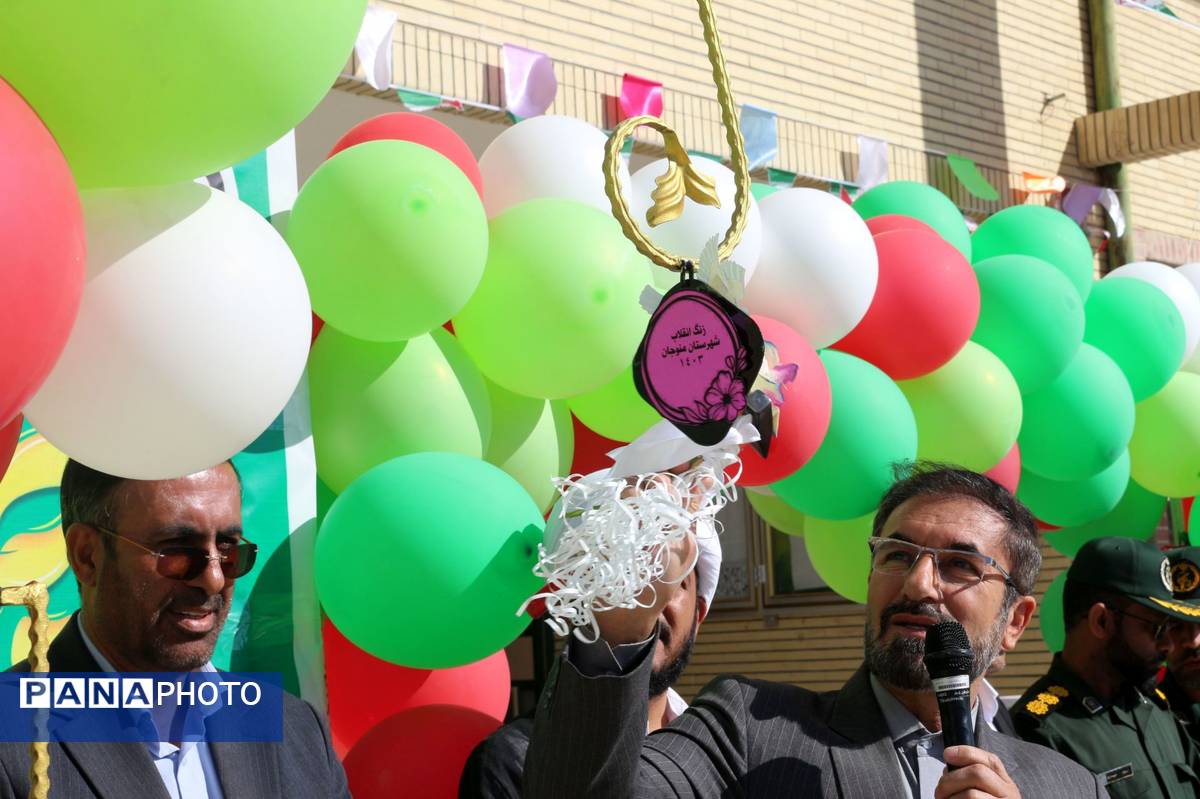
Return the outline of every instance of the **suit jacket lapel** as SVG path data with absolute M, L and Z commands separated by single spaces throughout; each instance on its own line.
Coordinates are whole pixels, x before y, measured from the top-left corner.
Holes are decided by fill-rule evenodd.
M 846 745 L 831 744 L 830 751 L 840 788 L 839 796 L 847 797 L 876 796 L 882 786 L 904 784 L 906 779 L 901 770 L 895 748 L 882 713 L 871 690 L 868 674 L 864 665 L 855 673 L 838 694 L 829 721 L 831 729 L 846 739 Z

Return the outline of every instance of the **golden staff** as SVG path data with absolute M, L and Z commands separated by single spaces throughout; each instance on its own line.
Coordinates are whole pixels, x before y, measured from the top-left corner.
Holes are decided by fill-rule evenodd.
M 23 586 L 0 588 L 0 605 L 25 605 L 31 621 L 29 636 L 31 645 L 30 656 L 30 672 L 49 672 L 48 651 L 49 640 L 48 627 L 48 593 L 45 585 L 37 581 L 33 581 Z M 48 772 L 49 766 L 49 752 L 48 741 L 31 742 L 30 782 L 31 786 L 30 799 L 47 799 L 50 783 Z
M 656 178 L 656 189 L 651 195 L 655 202 L 645 216 L 652 227 L 677 218 L 682 214 L 685 196 L 701 204 L 720 207 L 714 181 L 696 169 L 674 130 L 657 117 L 642 115 L 621 121 L 607 140 L 604 163 L 605 189 L 614 214 L 624 233 L 641 253 L 657 264 L 678 272 L 685 263 L 694 261 L 696 257 L 680 257 L 667 252 L 649 240 L 632 217 L 622 194 L 618 176 L 620 153 L 627 138 L 640 126 L 650 127 L 662 134 L 669 164 L 665 174 Z M 750 177 L 741 133 L 710 0 L 697 0 L 723 124 L 731 150 L 731 163 L 735 178 L 735 205 L 730 225 L 718 249 L 718 261 L 727 259 L 740 240 L 746 221 Z

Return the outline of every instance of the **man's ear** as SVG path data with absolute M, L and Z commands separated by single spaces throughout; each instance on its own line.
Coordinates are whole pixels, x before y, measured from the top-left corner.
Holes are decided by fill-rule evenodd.
M 1036 599 L 1032 596 L 1022 595 L 1017 598 L 1010 609 L 1008 622 L 1001 643 L 1003 651 L 1007 652 L 1013 649 L 1030 622 L 1037 605 Z
M 1090 607 L 1086 619 L 1086 623 L 1090 632 L 1095 638 L 1105 641 L 1112 637 L 1115 632 L 1115 624 L 1108 611 L 1109 610 L 1104 603 L 1097 602 Z
M 100 539 L 102 534 L 91 525 L 75 522 L 66 530 L 66 555 L 71 568 L 80 584 L 92 587 L 96 584 L 98 569 L 103 556 L 103 543 Z
M 702 623 L 705 619 L 708 613 L 708 602 L 702 597 L 697 597 L 696 604 L 697 609 L 698 623 Z

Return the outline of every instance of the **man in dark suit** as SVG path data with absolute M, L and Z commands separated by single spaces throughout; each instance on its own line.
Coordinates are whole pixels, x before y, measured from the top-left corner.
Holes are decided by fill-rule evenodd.
M 874 520 L 863 665 L 840 691 L 823 693 L 735 676 L 720 677 L 704 689 L 686 712 L 665 729 L 642 738 L 651 647 L 659 605 L 671 600 L 672 584 L 692 560 L 690 537 L 674 548 L 669 571 L 648 608 L 598 612 L 602 639 L 589 647 L 572 640 L 552 674 L 539 706 L 526 762 L 524 796 L 537 799 L 567 797 L 804 797 L 841 798 L 910 797 L 917 799 L 1047 797 L 1080 799 L 1105 795 L 1094 775 L 1051 751 L 995 732 L 984 720 L 975 701 L 977 747 L 942 748 L 938 708 L 923 661 L 925 631 L 938 621 L 954 617 L 965 627 L 973 648 L 972 697 L 984 672 L 1000 652 L 1014 648 L 1037 604 L 1031 595 L 1041 562 L 1033 516 L 1004 488 L 980 474 L 937 465 L 915 469 L 886 493 Z
M 159 672 L 214 671 L 210 659 L 228 612 L 235 581 L 253 566 L 257 548 L 242 537 L 241 482 L 231 462 L 175 480 L 142 481 L 113 477 L 69 460 L 61 482 L 62 516 L 69 563 L 80 588 L 81 608 L 48 648 L 51 672 Z M 160 742 L 148 743 L 51 743 L 50 750 L 51 797 L 59 799 L 262 799 L 266 797 L 350 797 L 344 772 L 334 753 L 324 724 L 310 704 L 284 693 L 282 739 L 279 743 Z M 29 747 L 23 744 L 0 744 L 0 798 L 28 796 Z M 11 671 L 30 671 L 26 660 Z

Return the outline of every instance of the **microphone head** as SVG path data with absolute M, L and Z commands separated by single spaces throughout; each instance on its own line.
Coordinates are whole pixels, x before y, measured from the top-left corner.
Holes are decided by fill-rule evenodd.
M 935 679 L 958 674 L 970 674 L 974 663 L 974 658 L 969 639 L 963 626 L 955 620 L 947 620 L 936 623 L 928 629 L 925 640 L 924 655 L 924 663 L 931 678 Z

